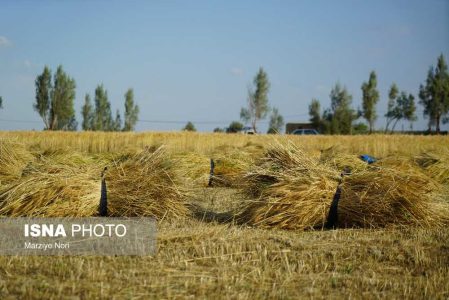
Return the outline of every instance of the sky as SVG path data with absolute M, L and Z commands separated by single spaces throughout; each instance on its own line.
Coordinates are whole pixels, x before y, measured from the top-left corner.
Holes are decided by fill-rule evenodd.
M 435 64 L 440 53 L 449 61 L 449 0 L 364 1 L 360 0 L 276 1 L 49 1 L 0 0 L 0 95 L 3 99 L 4 109 L 0 110 L 0 130 L 42 130 L 43 122 L 33 108 L 35 97 L 34 80 L 47 64 L 54 72 L 60 63 L 66 72 L 77 81 L 75 107 L 78 121 L 86 92 L 92 96 L 97 85 L 102 83 L 107 90 L 114 114 L 117 108 L 123 114 L 125 93 L 128 88 L 134 88 L 135 100 L 141 109 L 136 130 L 180 130 L 187 121 L 192 121 L 199 131 L 211 131 L 216 127 L 226 127 L 232 120 L 238 120 L 241 107 L 246 105 L 247 88 L 261 66 L 267 72 L 270 82 L 269 103 L 271 107 L 277 107 L 286 122 L 308 121 L 308 106 L 312 98 L 318 98 L 322 108 L 330 107 L 329 92 L 338 81 L 353 95 L 353 108 L 361 107 L 361 86 L 373 69 L 377 73 L 380 98 L 377 108 L 379 117 L 376 123 L 377 128 L 384 128 L 389 86 L 395 82 L 401 90 L 414 94 L 418 102 L 419 85 L 425 81 L 429 67 Z M 427 122 L 422 115 L 422 107 L 417 105 L 418 121 L 414 123 L 414 129 L 425 129 Z M 268 119 L 259 122 L 259 130 L 266 131 L 268 123 Z M 409 123 L 398 124 L 397 129 L 409 129 Z M 448 131 L 449 123 L 441 127 Z

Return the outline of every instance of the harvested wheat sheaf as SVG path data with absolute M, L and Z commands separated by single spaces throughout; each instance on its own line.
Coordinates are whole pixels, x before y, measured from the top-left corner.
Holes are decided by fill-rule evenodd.
M 242 183 L 242 178 L 254 163 L 263 153 L 263 146 L 249 142 L 242 147 L 221 146 L 216 148 L 214 152 L 211 156 L 214 160 L 215 164 L 214 176 L 213 178 L 214 186 L 235 187 L 239 187 Z
M 414 157 L 415 163 L 419 165 L 430 177 L 443 184 L 449 184 L 449 150 L 445 148 L 439 151 L 427 152 Z
M 267 228 L 275 227 L 285 229 L 302 229 L 320 227 L 324 225 L 331 201 L 339 181 L 339 173 L 332 169 L 319 164 L 316 160 L 311 159 L 304 151 L 289 142 L 287 145 L 277 144 L 271 149 L 265 155 L 250 172 L 248 172 L 243 180 L 244 184 L 243 192 L 250 199 L 237 214 L 236 220 L 255 226 Z
M 138 154 L 120 155 L 113 157 L 94 157 L 74 152 L 54 151 L 38 153 L 36 158 L 33 162 L 26 165 L 15 180 L 6 185 L 2 185 L 0 189 L 0 215 L 15 216 L 72 217 L 91 216 L 97 214 L 100 196 L 101 180 L 100 174 L 105 166 L 109 164 L 109 170 L 106 176 L 110 216 L 152 216 L 157 218 L 185 216 L 189 212 L 184 202 L 184 195 L 177 187 L 171 167 L 163 148 L 153 149 L 147 148 Z
M 205 155 L 189 152 L 175 154 L 171 158 L 173 166 L 174 164 L 174 169 L 177 173 L 177 176 L 184 179 L 186 185 L 195 186 L 207 186 L 210 174 L 210 158 Z
M 0 186 L 7 184 L 15 180 L 19 179 L 22 175 L 23 170 L 27 164 L 34 160 L 34 156 L 27 150 L 24 144 L 8 139 L 0 139 Z
M 373 167 L 366 171 L 348 176 L 344 179 L 339 207 L 339 227 L 369 227 L 374 228 L 392 225 L 414 225 L 424 227 L 441 227 L 449 221 L 449 205 L 443 201 L 442 196 L 443 187 L 439 184 L 424 174 L 416 172 L 404 172 L 399 169 Z
M 237 220 L 248 225 L 270 228 L 295 229 L 321 228 L 325 225 L 330 205 L 340 180 L 339 174 L 335 168 L 308 157 L 305 152 L 291 144 L 276 144 L 254 168 L 245 177 L 246 186 L 242 190 L 249 199 L 237 213 Z M 443 187 L 438 183 L 421 172 L 413 172 L 382 166 L 374 166 L 361 169 L 343 178 L 341 198 L 338 208 L 339 219 L 338 227 L 383 227 L 391 225 L 413 225 L 425 227 L 442 226 L 448 222 L 449 211 L 448 204 L 441 200 Z
M 48 157 L 35 163 L 28 165 L 24 172 L 23 176 L 11 183 L 1 188 L 0 193 L 0 215 L 17 216 L 31 216 L 54 217 L 71 216 L 75 217 L 86 216 L 91 216 L 96 212 L 100 195 L 99 175 L 102 167 L 97 164 L 92 165 L 84 162 L 74 162 L 82 156 L 78 154 L 73 154 L 73 157 L 67 156 L 65 160 L 61 158 L 58 162 L 50 160 Z M 70 159 L 75 157 L 75 161 Z
M 189 212 L 185 200 L 185 194 L 178 186 L 175 173 L 172 168 L 172 163 L 168 158 L 164 148 L 160 147 L 154 151 L 149 148 L 144 149 L 141 153 L 135 154 L 128 159 L 117 163 L 111 166 L 106 174 L 106 178 L 108 194 L 109 210 L 111 216 L 151 216 L 157 219 L 177 217 L 185 217 Z
M 321 151 L 320 162 L 325 165 L 331 168 L 338 170 L 343 170 L 348 167 L 352 173 L 355 173 L 366 170 L 368 166 L 368 164 L 361 160 L 358 155 L 354 154 L 349 154 L 348 151 L 341 146 L 333 146 L 329 148 Z

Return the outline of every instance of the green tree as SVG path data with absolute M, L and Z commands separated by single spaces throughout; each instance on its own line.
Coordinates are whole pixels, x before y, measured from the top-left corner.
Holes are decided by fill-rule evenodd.
M 269 124 L 269 128 L 267 133 L 273 134 L 277 134 L 282 132 L 282 129 L 284 125 L 284 120 L 282 116 L 283 115 L 280 115 L 278 110 L 277 108 L 273 108 L 272 111 L 270 118 Z
M 193 123 L 189 121 L 185 126 L 183 129 L 184 131 L 188 131 L 195 132 L 196 130 L 196 129 Z
M 75 117 L 76 116 L 72 116 L 70 120 L 68 122 L 66 128 L 66 130 L 71 131 L 77 131 L 78 123 Z
M 393 125 L 390 132 L 393 132 L 395 128 L 397 123 L 401 120 L 405 120 L 411 123 L 417 120 L 416 111 L 415 98 L 412 94 L 408 94 L 403 90 L 399 95 L 394 89 L 398 87 L 393 86 L 390 90 L 390 97 L 393 97 L 396 93 L 396 97 L 393 102 L 394 103 L 390 111 L 392 113 L 387 116 L 394 121 Z
M 374 124 L 377 118 L 376 109 L 376 105 L 379 99 L 379 93 L 377 89 L 377 79 L 376 74 L 373 70 L 370 74 L 368 82 L 364 82 L 361 87 L 363 96 L 362 100 L 363 116 L 367 121 L 369 126 L 369 132 L 372 133 L 374 128 Z
M 240 115 L 241 119 L 245 122 L 250 122 L 253 129 L 257 132 L 256 126 L 258 121 L 265 118 L 267 115 L 269 110 L 268 101 L 268 93 L 270 88 L 270 84 L 266 73 L 261 66 L 253 82 L 255 89 L 248 87 L 247 107 L 241 109 Z
M 335 134 L 352 134 L 353 122 L 360 117 L 360 113 L 358 113 L 353 109 L 351 107 L 352 101 L 352 97 L 347 90 L 346 87 L 342 87 L 338 82 L 331 91 L 330 95 L 331 103 L 331 108 L 325 111 L 324 115 L 324 119 L 328 122 L 328 126 L 330 133 Z
M 91 99 L 89 94 L 85 94 L 85 102 L 82 108 L 82 115 L 83 119 L 82 124 L 82 129 L 86 131 L 89 130 L 94 130 L 95 128 L 95 113 L 94 108 L 92 104 Z
M 0 109 L 3 109 L 3 99 L 0 95 Z
M 217 127 L 215 128 L 214 128 L 213 132 L 216 133 L 223 133 L 225 130 L 223 128 Z
M 309 105 L 309 113 L 310 119 L 309 119 L 314 128 L 318 130 L 322 131 L 323 119 L 322 121 L 321 114 L 321 106 L 319 100 L 318 100 L 314 98 Z
M 232 121 L 226 130 L 227 133 L 235 133 L 239 132 L 243 129 L 244 125 L 241 123 L 237 121 Z
M 436 68 L 430 67 L 427 77 L 425 85 L 420 84 L 420 90 L 419 95 L 420 99 L 420 103 L 424 108 L 424 116 L 429 117 L 429 131 L 431 131 L 432 124 L 436 126 L 436 132 L 440 133 L 440 125 L 441 121 L 446 122 L 449 111 L 449 73 L 447 64 L 443 55 L 438 56 L 438 60 Z
M 75 117 L 75 113 L 74 104 L 76 84 L 74 79 L 69 77 L 64 71 L 61 65 L 59 65 L 53 77 L 53 85 L 51 81 L 51 71 L 46 65 L 42 74 L 37 76 L 35 81 L 36 89 L 36 101 L 33 105 L 34 110 L 37 111 L 43 120 L 46 130 L 76 130 L 77 123 Z
M 38 75 L 35 81 L 36 93 L 35 97 L 36 101 L 33 105 L 34 110 L 38 112 L 44 123 L 45 127 L 47 130 L 50 128 L 49 119 L 50 106 L 51 106 L 50 100 L 51 88 L 52 90 L 51 81 L 51 72 L 49 68 L 45 66 L 42 74 Z
M 109 101 L 107 92 L 102 84 L 98 85 L 95 91 L 95 126 L 94 130 L 99 131 L 113 131 L 113 122 L 111 110 L 111 106 Z
M 387 112 L 385 115 L 387 123 L 386 124 L 385 133 L 387 133 L 390 125 L 392 121 L 394 121 L 399 114 L 400 116 L 400 111 L 397 111 L 396 100 L 398 96 L 399 92 L 398 88 L 396 84 L 397 83 L 393 83 L 390 88 L 389 93 L 389 97 L 388 101 Z
M 353 125 L 353 133 L 356 134 L 367 134 L 369 131 L 368 126 L 362 122 L 359 122 Z
M 410 126 L 412 129 L 412 123 L 417 120 L 416 111 L 415 98 L 412 94 L 408 94 L 408 95 L 404 92 L 402 92 L 399 100 L 398 101 L 403 108 L 403 119 L 410 122 Z
M 134 94 L 132 89 L 128 89 L 128 90 L 125 95 L 125 116 L 123 131 L 133 131 L 138 120 L 139 108 L 134 102 Z
M 116 110 L 116 115 L 113 126 L 113 130 L 116 131 L 120 131 L 122 127 L 122 122 L 119 110 Z
M 74 101 L 76 84 L 73 78 L 71 78 L 66 74 L 61 65 L 59 65 L 54 77 L 53 87 L 51 93 L 50 122 L 50 130 L 73 130 L 73 120 L 75 117 Z

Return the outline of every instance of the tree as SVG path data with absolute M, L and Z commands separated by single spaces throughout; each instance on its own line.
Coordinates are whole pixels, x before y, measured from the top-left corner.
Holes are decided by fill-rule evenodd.
M 82 129 L 86 131 L 89 130 L 94 130 L 95 128 L 95 112 L 92 104 L 91 99 L 89 94 L 85 94 L 85 102 L 82 108 L 82 115 L 83 119 L 82 124 Z
M 362 122 L 359 122 L 353 125 L 353 133 L 356 134 L 367 134 L 369 131 L 368 126 Z
M 44 121 L 45 129 L 50 130 L 73 130 L 76 124 L 74 104 L 76 84 L 74 79 L 69 77 L 64 71 L 61 65 L 59 65 L 53 79 L 53 86 L 51 82 L 51 71 L 46 65 L 42 74 L 38 76 L 35 81 L 36 89 L 36 101 L 33 105 L 34 110 L 36 110 Z
M 61 64 L 54 75 L 53 87 L 51 93 L 50 122 L 49 130 L 69 130 L 73 129 L 73 120 L 75 116 L 74 104 L 76 83 L 73 78 L 70 78 L 64 71 Z
M 370 74 L 368 82 L 364 82 L 361 87 L 363 96 L 362 106 L 363 110 L 363 116 L 367 121 L 369 125 L 369 132 L 372 133 L 374 128 L 374 124 L 377 118 L 376 109 L 376 105 L 379 99 L 379 93 L 377 89 L 377 79 L 376 74 L 373 70 Z
M 119 110 L 116 110 L 116 115 L 113 125 L 113 131 L 120 131 L 122 127 L 122 123 L 120 114 Z
M 397 111 L 396 110 L 396 98 L 398 97 L 399 91 L 397 86 L 396 83 L 393 83 L 390 88 L 389 93 L 389 98 L 388 103 L 387 112 L 385 115 L 387 122 L 385 130 L 385 133 L 389 132 L 388 131 L 389 126 L 393 120 L 395 120 L 397 115 L 401 113 Z
M 66 130 L 71 131 L 77 131 L 78 123 L 75 117 L 76 116 L 72 116 L 70 120 L 69 119 L 68 123 L 66 127 Z
M 403 90 L 398 96 L 397 88 L 395 84 L 393 84 L 390 90 L 389 97 L 394 100 L 389 101 L 389 106 L 391 103 L 391 108 L 389 107 L 389 111 L 386 116 L 394 122 L 390 132 L 393 132 L 395 128 L 397 123 L 401 120 L 406 120 L 410 122 L 416 121 L 416 111 L 415 98 L 412 94 L 408 94 Z
M 402 108 L 403 112 L 403 119 L 410 122 L 410 124 L 417 120 L 416 113 L 415 97 L 411 94 L 407 94 L 403 91 L 400 96 L 398 100 L 399 106 Z
M 107 92 L 102 84 L 98 85 L 95 91 L 95 125 L 94 130 L 99 131 L 113 131 L 113 122 L 110 102 L 108 101 L 108 97 Z
M 420 103 L 424 108 L 424 116 L 429 117 L 429 131 L 431 131 L 432 124 L 436 126 L 436 132 L 440 133 L 440 125 L 441 121 L 446 122 L 449 111 L 449 74 L 447 65 L 443 55 L 442 54 L 438 57 L 437 68 L 430 67 L 427 77 L 425 85 L 420 84 L 419 98 L 420 96 Z
M 0 109 L 3 109 L 3 99 L 0 95 Z
M 125 94 L 125 116 L 123 131 L 133 131 L 137 122 L 138 119 L 139 109 L 138 105 L 134 104 L 134 96 L 133 89 L 128 89 L 128 90 Z
M 309 119 L 312 124 L 314 128 L 321 131 L 322 127 L 321 110 L 321 106 L 319 100 L 313 98 L 309 106 L 309 113 L 310 119 Z
M 239 132 L 243 129 L 244 125 L 241 123 L 237 121 L 232 121 L 229 126 L 226 130 L 227 133 L 235 133 Z
M 223 133 L 225 130 L 223 128 L 217 127 L 215 128 L 214 128 L 213 132 L 216 133 Z
M 247 107 L 241 109 L 240 118 L 245 122 L 251 122 L 251 125 L 254 131 L 257 132 L 257 128 L 256 127 L 257 121 L 265 118 L 269 110 L 268 101 L 268 93 L 270 88 L 270 84 L 266 73 L 261 66 L 258 72 L 254 79 L 253 83 L 255 87 L 255 91 L 250 87 L 248 87 Z
M 269 128 L 267 133 L 273 134 L 277 133 L 281 133 L 282 129 L 284 125 L 284 120 L 282 116 L 283 115 L 280 115 L 278 110 L 277 108 L 273 108 L 272 111 L 270 118 L 269 124 Z
M 34 110 L 38 112 L 44 122 L 45 129 L 49 129 L 50 127 L 48 116 L 50 109 L 50 95 L 52 86 L 51 85 L 51 72 L 49 68 L 45 66 L 42 74 L 37 76 L 35 83 L 36 89 L 36 93 L 35 97 L 36 101 L 33 105 Z
M 183 129 L 184 131 L 188 131 L 195 132 L 196 130 L 196 129 L 193 123 L 189 121 L 185 126 Z
M 342 87 L 338 82 L 331 91 L 330 95 L 331 103 L 331 109 L 324 111 L 324 119 L 328 122 L 328 126 L 330 133 L 335 134 L 352 134 L 352 122 L 359 118 L 361 113 L 357 113 L 356 111 L 351 108 L 352 97 L 347 90 L 346 87 Z

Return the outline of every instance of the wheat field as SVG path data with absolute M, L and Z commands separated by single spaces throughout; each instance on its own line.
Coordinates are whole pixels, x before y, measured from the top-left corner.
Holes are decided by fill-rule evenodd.
M 87 216 L 95 214 L 99 198 L 100 173 L 104 166 L 114 166 L 118 161 L 133 183 L 141 173 L 149 178 L 145 183 L 148 199 L 157 199 L 159 206 L 149 205 L 143 201 L 133 215 L 145 214 L 158 217 L 157 254 L 146 257 L 113 257 L 93 256 L 37 257 L 0 256 L 0 299 L 171 299 L 198 298 L 241 299 L 354 298 L 447 299 L 449 295 L 449 239 L 448 222 L 438 226 L 391 225 L 376 228 L 350 227 L 331 230 L 298 226 L 292 229 L 243 223 L 233 216 L 233 212 L 238 212 L 245 200 L 245 178 L 254 173 L 253 168 L 272 145 L 289 143 L 301 149 L 309 159 L 320 163 L 326 157 L 324 168 L 338 173 L 346 163 L 358 167 L 357 155 L 369 154 L 412 178 L 424 176 L 441 191 L 442 203 L 449 203 L 448 158 L 449 138 L 445 136 L 372 135 L 368 136 L 282 136 L 174 132 L 158 133 L 0 132 L 0 215 L 5 216 L 35 215 L 40 216 Z M 55 197 L 52 190 L 60 184 L 59 177 L 70 181 L 70 186 L 60 187 L 69 201 L 48 201 Z M 210 158 L 216 160 L 216 182 L 208 188 Z M 165 180 L 167 189 L 159 191 L 151 182 L 156 180 L 149 173 L 160 179 L 168 173 L 171 180 Z M 133 202 L 140 195 L 124 194 L 116 187 L 115 196 Z M 33 195 L 33 206 L 21 200 L 22 194 Z M 140 166 L 139 162 L 152 160 L 161 149 L 154 165 Z M 29 182 L 29 188 L 22 190 L 14 187 L 22 180 Z M 112 170 L 109 181 L 126 180 Z M 118 213 L 130 211 L 117 206 L 112 208 Z M 419 193 L 419 185 L 413 192 Z

